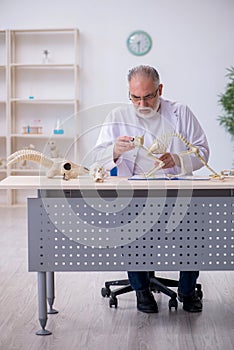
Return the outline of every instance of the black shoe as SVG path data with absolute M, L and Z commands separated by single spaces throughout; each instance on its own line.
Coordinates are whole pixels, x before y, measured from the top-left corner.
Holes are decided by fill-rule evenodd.
M 201 312 L 203 307 L 201 299 L 198 297 L 196 293 L 190 296 L 185 296 L 178 292 L 178 298 L 180 302 L 183 302 L 183 308 L 185 311 L 192 312 Z
M 147 289 L 147 290 L 136 291 L 137 303 L 137 309 L 142 312 L 147 313 L 158 313 L 158 307 L 156 302 L 152 293 Z

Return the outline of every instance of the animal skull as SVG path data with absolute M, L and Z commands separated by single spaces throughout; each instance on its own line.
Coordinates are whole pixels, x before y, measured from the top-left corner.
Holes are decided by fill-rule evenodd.
M 90 168 L 89 172 L 90 176 L 93 180 L 93 181 L 98 182 L 104 182 L 104 177 L 106 176 L 106 172 L 105 168 L 101 165 L 99 163 L 95 162 Z

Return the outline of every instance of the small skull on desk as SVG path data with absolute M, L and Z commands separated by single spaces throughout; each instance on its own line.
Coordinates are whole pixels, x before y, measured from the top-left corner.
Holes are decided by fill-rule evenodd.
M 89 170 L 90 177 L 91 177 L 94 182 L 104 182 L 104 177 L 106 176 L 106 172 L 105 168 L 101 165 L 99 163 L 95 162 L 96 163 L 92 164 Z

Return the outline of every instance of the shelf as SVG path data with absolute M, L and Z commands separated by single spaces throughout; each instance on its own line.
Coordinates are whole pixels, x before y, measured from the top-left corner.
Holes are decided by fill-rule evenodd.
M 59 135 L 54 134 L 50 133 L 52 134 L 21 134 L 15 133 L 17 134 L 11 134 L 10 137 L 15 138 L 31 138 L 48 139 L 53 138 L 63 140 L 72 140 L 75 138 L 72 136 L 68 136 L 63 134 Z
M 74 99 L 38 99 L 34 98 L 30 99 L 29 98 L 25 99 L 21 98 L 12 98 L 11 97 L 10 102 L 15 102 L 25 104 L 71 104 L 78 103 L 78 100 Z
M 19 34 L 25 34 L 30 35 L 35 33 L 36 34 L 48 35 L 48 33 L 61 34 L 73 34 L 74 32 L 78 32 L 78 29 L 74 28 L 52 28 L 36 29 L 30 28 L 32 29 L 23 29 L 11 30 L 12 33 Z
M 32 63 L 27 64 L 19 63 L 13 63 L 10 65 L 12 68 L 31 69 L 73 69 L 78 67 L 78 65 L 73 63 L 62 63 L 64 64 L 58 63 L 51 63 L 39 64 L 35 63 L 31 64 Z

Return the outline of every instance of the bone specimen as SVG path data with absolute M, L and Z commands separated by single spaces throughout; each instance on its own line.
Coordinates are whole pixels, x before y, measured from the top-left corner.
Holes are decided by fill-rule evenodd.
M 214 169 L 212 169 L 201 155 L 198 147 L 193 145 L 182 135 L 178 133 L 174 132 L 172 133 L 164 134 L 156 138 L 151 146 L 147 149 L 144 145 L 144 136 L 140 137 L 136 136 L 131 140 L 135 147 L 140 147 L 147 151 L 147 156 L 153 157 L 158 164 L 146 174 L 146 178 L 152 176 L 154 172 L 160 169 L 164 166 L 164 163 L 158 158 L 154 155 L 161 154 L 167 152 L 168 147 L 173 137 L 176 137 L 182 141 L 187 147 L 187 151 L 183 151 L 178 154 L 180 159 L 181 167 L 181 173 L 176 175 L 170 175 L 171 177 L 175 177 L 179 176 L 186 175 L 186 171 L 184 163 L 184 158 L 190 154 L 194 154 L 202 163 L 206 167 L 211 171 L 212 175 L 211 177 L 217 179 L 223 179 L 222 175 L 217 173 Z
M 48 169 L 46 174 L 48 178 L 52 178 L 57 175 L 62 175 L 64 180 L 73 179 L 80 175 L 88 174 L 89 170 L 82 166 L 74 163 L 70 161 L 59 158 L 55 159 L 51 159 L 44 155 L 44 154 L 34 150 L 27 150 L 23 149 L 16 152 L 9 156 L 7 160 L 8 162 L 8 166 L 12 165 L 20 161 L 25 160 L 32 161 L 40 164 L 44 167 Z

